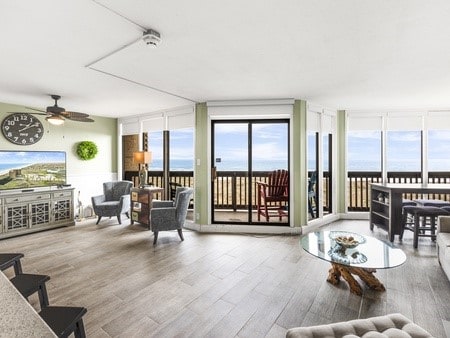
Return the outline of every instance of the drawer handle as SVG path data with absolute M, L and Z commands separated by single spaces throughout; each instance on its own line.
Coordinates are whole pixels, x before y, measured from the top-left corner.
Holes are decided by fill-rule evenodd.
M 41 196 L 37 196 L 37 199 L 41 199 L 43 197 Z
M 19 198 L 15 198 L 17 199 L 14 199 L 14 201 L 19 201 Z

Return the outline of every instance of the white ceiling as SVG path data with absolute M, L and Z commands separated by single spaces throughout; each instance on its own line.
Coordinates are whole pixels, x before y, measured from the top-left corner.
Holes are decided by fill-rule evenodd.
M 232 0 L 227 1 L 211 0 L 172 1 L 162 0 L 97 0 L 56 0 L 22 1 L 0 0 L 0 101 L 42 108 L 53 103 L 47 94 L 61 94 L 60 105 L 67 109 L 102 116 L 119 117 L 139 114 L 212 100 L 295 98 L 338 109 L 450 109 L 450 0 L 421 1 L 415 0 Z M 140 38 L 147 27 L 159 31 L 163 40 L 159 47 L 152 48 L 139 41 L 111 55 L 107 55 Z M 103 57 L 89 68 L 85 66 Z

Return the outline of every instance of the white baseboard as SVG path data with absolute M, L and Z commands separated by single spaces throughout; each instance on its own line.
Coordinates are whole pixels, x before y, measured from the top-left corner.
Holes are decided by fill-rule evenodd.
M 241 225 L 221 224 L 201 225 L 189 222 L 186 221 L 185 228 L 196 231 L 206 233 L 236 233 L 259 234 L 279 234 L 294 235 L 298 235 L 302 234 L 302 227 L 276 226 L 249 225 Z
M 307 225 L 293 227 L 285 226 L 246 225 L 226 224 L 208 224 L 202 225 L 192 222 L 186 221 L 185 228 L 195 231 L 205 233 L 236 233 L 259 234 L 281 234 L 298 235 L 314 231 L 323 226 L 342 219 L 357 220 L 369 220 L 369 212 L 359 212 L 355 213 L 348 213 L 327 215 L 320 219 L 311 220 Z

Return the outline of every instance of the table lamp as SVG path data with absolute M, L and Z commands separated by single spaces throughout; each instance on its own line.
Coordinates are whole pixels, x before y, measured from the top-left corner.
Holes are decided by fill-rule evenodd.
M 151 162 L 152 158 L 152 154 L 151 152 L 143 151 L 133 152 L 133 162 L 139 164 L 139 175 L 138 173 L 139 181 L 139 186 L 140 188 L 144 187 L 147 183 L 148 178 L 147 163 Z

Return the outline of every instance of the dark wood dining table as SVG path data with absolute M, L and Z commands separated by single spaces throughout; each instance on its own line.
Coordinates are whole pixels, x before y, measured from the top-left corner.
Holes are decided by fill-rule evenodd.
M 402 221 L 402 203 L 404 194 L 415 194 L 419 195 L 432 194 L 436 194 L 441 195 L 450 194 L 450 184 L 414 184 L 392 183 L 383 184 L 373 183 L 371 185 L 371 203 L 370 228 L 373 229 L 374 225 L 378 225 L 373 220 L 374 209 L 374 204 L 378 202 L 372 197 L 378 195 L 378 192 L 384 193 L 388 198 L 389 203 L 385 203 L 388 209 L 386 215 L 387 222 L 384 230 L 388 231 L 389 240 L 393 242 L 396 235 L 400 235 L 403 226 Z

